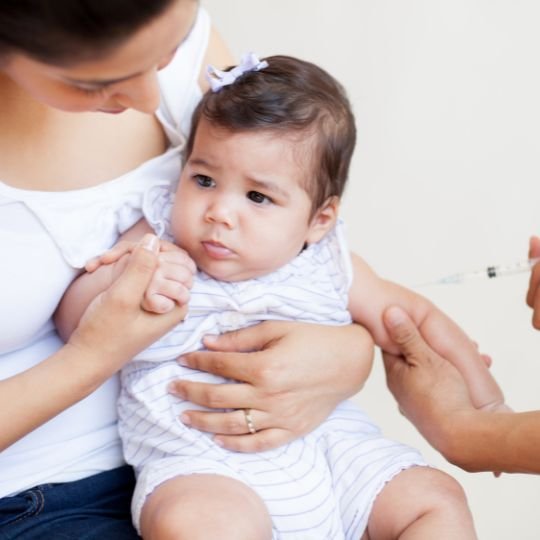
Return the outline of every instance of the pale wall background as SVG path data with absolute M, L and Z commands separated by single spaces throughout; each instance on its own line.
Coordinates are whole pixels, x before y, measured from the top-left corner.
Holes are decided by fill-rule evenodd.
M 540 44 L 540 2 L 530 0 L 203 0 L 236 57 L 250 49 L 262 55 L 281 53 L 296 55 L 320 64 L 343 82 L 349 93 L 356 113 L 359 138 L 343 213 L 348 225 L 351 244 L 380 274 L 411 287 L 453 272 L 525 259 L 529 234 L 540 233 Z M 530 314 L 523 301 L 527 283 L 526 275 L 463 285 L 418 288 L 449 313 L 494 357 L 493 370 L 506 392 L 508 401 L 516 410 L 539 408 L 540 335 L 529 327 Z M 375 373 L 356 399 L 382 426 L 387 434 L 420 448 L 432 463 L 456 476 L 467 491 L 481 540 L 540 539 L 540 477 L 508 474 L 496 480 L 489 474 L 467 474 L 446 463 L 399 414 L 385 384 L 379 357 Z

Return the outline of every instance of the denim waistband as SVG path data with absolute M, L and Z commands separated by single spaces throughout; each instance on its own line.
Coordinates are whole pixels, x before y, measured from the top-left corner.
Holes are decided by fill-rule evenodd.
M 119 468 L 97 474 L 77 481 L 59 484 L 44 484 L 22 492 L 14 496 L 0 499 L 0 540 L 30 540 L 47 538 L 53 540 L 134 540 L 139 538 L 131 523 L 130 505 L 134 484 L 133 470 L 127 465 Z

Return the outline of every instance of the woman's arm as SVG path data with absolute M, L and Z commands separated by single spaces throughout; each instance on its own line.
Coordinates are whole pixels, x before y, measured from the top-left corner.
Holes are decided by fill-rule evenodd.
M 64 347 L 35 367 L 0 382 L 0 450 L 4 449 L 37 427 L 88 395 L 125 364 L 129 359 L 176 325 L 182 319 L 182 310 L 178 308 L 164 315 L 151 314 L 141 309 L 141 301 L 157 265 L 157 237 L 147 235 L 134 251 L 129 263 L 122 274 L 109 289 L 95 299 L 86 311 L 78 327 Z M 124 339 L 126 334 L 131 336 L 129 340 Z
M 484 471 L 540 473 L 540 410 L 521 413 L 509 413 L 477 410 L 471 402 L 465 381 L 452 364 L 431 349 L 424 340 L 411 318 L 401 308 L 391 307 L 385 314 L 384 321 L 392 340 L 400 350 L 401 356 L 383 354 L 389 388 L 398 402 L 402 412 L 417 428 L 424 437 L 451 462 L 468 471 Z

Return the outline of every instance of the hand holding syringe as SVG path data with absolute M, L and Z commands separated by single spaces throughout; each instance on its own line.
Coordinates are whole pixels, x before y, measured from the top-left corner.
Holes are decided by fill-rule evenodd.
M 448 284 L 459 284 L 474 279 L 487 279 L 527 272 L 537 263 L 540 262 L 540 257 L 535 257 L 527 260 L 514 263 L 491 266 L 486 267 L 480 270 L 452 274 L 439 279 L 435 281 L 422 284 L 421 286 L 439 285 Z

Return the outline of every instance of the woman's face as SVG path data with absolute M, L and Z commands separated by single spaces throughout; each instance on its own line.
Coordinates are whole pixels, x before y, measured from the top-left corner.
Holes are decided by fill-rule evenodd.
M 102 59 L 85 61 L 65 67 L 61 67 L 39 62 L 21 54 L 12 54 L 3 66 L 4 73 L 36 100 L 51 107 L 70 112 L 97 111 L 108 113 L 119 113 L 131 108 L 146 113 L 153 113 L 158 106 L 160 98 L 156 72 L 169 63 L 178 47 L 188 34 L 195 20 L 198 3 L 194 0 L 176 0 L 168 9 L 137 31 L 132 36 Z

